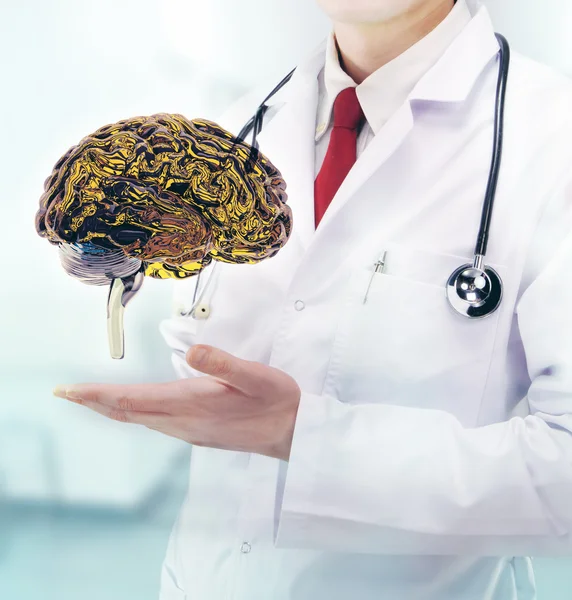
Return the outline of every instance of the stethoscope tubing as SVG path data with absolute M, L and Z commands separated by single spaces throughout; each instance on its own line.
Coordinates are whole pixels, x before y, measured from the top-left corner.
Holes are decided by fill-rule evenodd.
M 494 139 L 492 159 L 479 230 L 474 255 L 483 257 L 486 255 L 491 225 L 492 215 L 501 165 L 504 139 L 504 116 L 506 101 L 506 93 L 510 61 L 510 47 L 505 37 L 497 33 L 496 37 L 500 46 L 500 63 L 496 94 L 494 122 Z

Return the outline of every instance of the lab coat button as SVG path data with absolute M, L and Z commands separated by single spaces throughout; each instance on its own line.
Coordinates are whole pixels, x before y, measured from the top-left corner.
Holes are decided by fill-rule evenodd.
M 196 307 L 193 312 L 193 318 L 197 320 L 204 320 L 208 318 L 210 314 L 210 306 L 205 303 L 199 303 Z
M 249 543 L 245 542 L 241 545 L 240 551 L 241 549 L 241 553 L 246 554 L 248 554 L 251 550 L 251 546 Z
M 297 300 L 294 305 L 295 309 L 298 311 L 302 311 L 305 307 L 305 303 L 301 300 Z

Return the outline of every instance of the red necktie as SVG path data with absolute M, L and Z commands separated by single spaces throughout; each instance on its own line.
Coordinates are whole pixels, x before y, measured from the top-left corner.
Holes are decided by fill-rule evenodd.
M 315 221 L 316 228 L 333 198 L 356 160 L 356 148 L 358 129 L 364 117 L 356 92 L 355 87 L 345 89 L 339 93 L 335 100 L 333 109 L 334 123 L 326 155 L 319 173 L 315 181 L 314 191 Z

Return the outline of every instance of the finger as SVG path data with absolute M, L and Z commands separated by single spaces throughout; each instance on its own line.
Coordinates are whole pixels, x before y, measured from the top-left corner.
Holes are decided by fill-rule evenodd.
M 80 403 L 96 403 L 108 406 L 122 411 L 157 412 L 168 412 L 169 407 L 182 400 L 190 391 L 184 391 L 180 381 L 155 384 L 97 384 L 93 383 L 59 386 L 53 391 L 54 395 Z
M 104 404 L 93 401 L 80 399 L 73 401 L 101 415 L 117 422 L 143 425 L 147 427 L 154 428 L 165 427 L 174 418 L 163 413 L 158 413 L 134 411 L 130 411 L 117 408 Z
M 199 344 L 194 346 L 187 352 L 186 359 L 190 366 L 203 373 L 216 377 L 249 394 L 262 391 L 271 386 L 270 368 L 257 362 L 241 359 L 221 349 L 207 345 Z

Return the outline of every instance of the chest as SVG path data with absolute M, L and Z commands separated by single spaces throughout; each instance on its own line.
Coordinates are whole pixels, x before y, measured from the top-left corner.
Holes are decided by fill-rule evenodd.
M 295 219 L 292 240 L 273 258 L 257 265 L 218 265 L 208 299 L 211 309 L 210 317 L 198 324 L 198 342 L 216 345 L 242 357 L 274 365 L 292 374 L 305 391 L 330 394 L 347 403 L 384 402 L 409 406 L 423 406 L 445 410 L 469 424 L 475 421 L 493 361 L 505 351 L 526 249 L 541 203 L 537 187 L 538 173 L 522 169 L 529 162 L 516 144 L 506 151 L 512 159 L 505 161 L 493 215 L 487 261 L 500 275 L 505 285 L 502 307 L 488 318 L 471 320 L 452 311 L 444 292 L 448 277 L 458 266 L 472 261 L 490 163 L 492 131 L 487 120 L 477 120 L 460 135 L 443 127 L 438 115 L 425 120 L 425 129 L 413 132 L 344 198 L 334 198 L 334 211 L 306 241 L 296 231 L 296 218 L 303 218 L 314 201 L 309 187 L 293 186 L 297 194 L 289 199 Z M 372 153 L 382 151 L 383 140 L 372 140 L 354 168 L 365 173 Z M 375 270 L 375 262 L 385 254 L 384 270 Z M 441 132 L 438 138 L 430 136 L 432 128 Z

